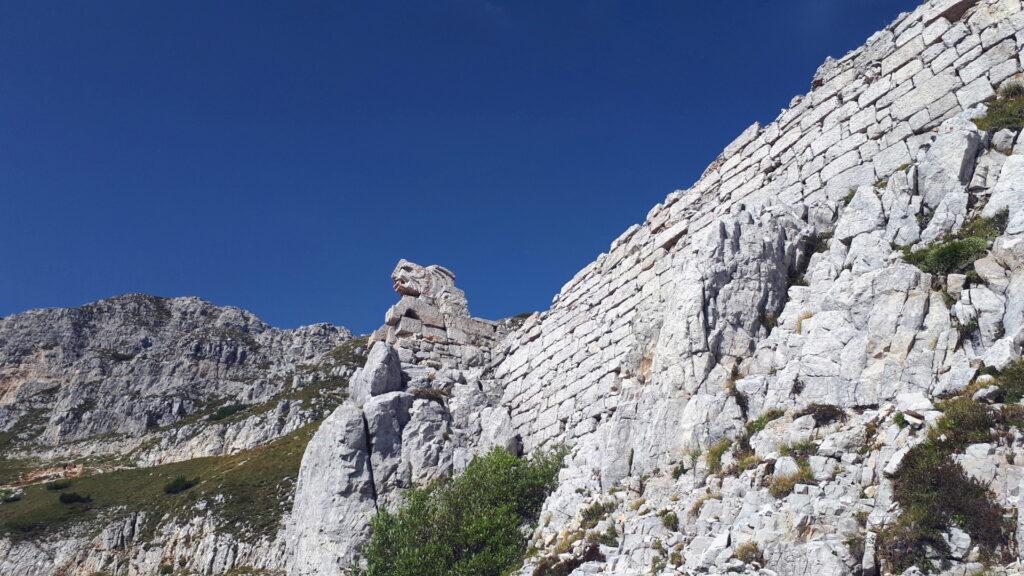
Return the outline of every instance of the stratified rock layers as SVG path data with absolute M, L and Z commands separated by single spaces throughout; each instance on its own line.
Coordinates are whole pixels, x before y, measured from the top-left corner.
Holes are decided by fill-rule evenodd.
M 810 89 L 765 127 L 755 123 L 730 144 L 691 188 L 674 192 L 565 285 L 549 310 L 513 321 L 493 322 L 471 317 L 467 300 L 449 269 L 400 261 L 392 276 L 399 299 L 369 340 L 367 363 L 351 377 L 351 397 L 326 419 L 305 450 L 291 513 L 275 540 L 229 554 L 224 546 L 197 548 L 208 561 L 190 568 L 207 575 L 246 565 L 298 576 L 342 573 L 356 561 L 374 512 L 398 504 L 403 490 L 460 472 L 475 455 L 495 446 L 528 452 L 559 444 L 570 448 L 556 491 L 547 499 L 522 575 L 542 576 L 544 566 L 575 566 L 573 574 L 742 573 L 797 575 L 871 574 L 888 568 L 878 541 L 903 513 L 893 493 L 893 475 L 939 419 L 941 399 L 962 394 L 994 407 L 1004 400 L 988 372 L 1018 360 L 1024 340 L 1024 145 L 1017 129 L 984 132 L 974 124 L 1003 85 L 1021 81 L 1024 16 L 1020 0 L 930 0 L 868 39 L 866 45 L 820 67 Z M 949 457 L 984 486 L 1018 532 L 1024 441 L 1012 426 L 986 442 L 974 442 Z M 1005 211 L 1007 225 L 979 253 L 972 271 L 925 272 L 902 253 L 942 243 L 979 217 L 998 217 Z M 957 575 L 981 570 L 982 550 L 967 532 L 953 525 L 940 534 L 946 547 L 927 552 Z M 0 394 L 27 396 L 40 362 L 24 352 L 0 366 Z M 33 545 L 2 541 L 0 567 L 48 576 Z M 98 425 L 49 426 L 47 435 L 59 450 L 63 438 L 133 425 L 130 417 Z M 64 573 L 87 575 L 107 542 L 80 537 L 81 561 Z M 993 564 L 1021 572 L 1014 541 Z M 126 572 L 144 573 L 159 561 L 139 552 Z M 109 534 L 129 534 L 132 527 L 118 524 Z

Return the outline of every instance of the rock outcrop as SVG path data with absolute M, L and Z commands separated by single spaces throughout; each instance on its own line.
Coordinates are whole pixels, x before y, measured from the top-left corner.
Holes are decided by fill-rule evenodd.
M 378 508 L 396 505 L 401 490 L 451 475 L 465 467 L 474 455 L 497 445 L 518 452 L 518 439 L 512 431 L 508 411 L 498 407 L 494 384 L 481 379 L 501 331 L 500 324 L 471 317 L 464 293 L 454 285 L 455 274 L 439 266 L 422 267 L 402 259 L 391 275 L 400 300 L 386 312 L 385 324 L 369 338 L 371 348 L 365 365 L 352 376 L 352 398 L 335 410 L 313 438 L 303 458 L 289 536 L 290 560 L 287 567 L 291 576 L 309 576 L 339 572 L 357 560 L 359 548 L 369 536 L 369 521 Z
M 211 516 L 164 523 L 158 535 L 142 536 L 135 515 L 108 524 L 99 538 L 68 531 L 55 543 L 0 538 L 0 574 L 148 574 L 167 561 L 206 576 L 249 567 L 291 576 L 343 574 L 359 561 L 374 513 L 399 506 L 404 490 L 461 472 L 476 455 L 497 446 L 521 454 L 561 444 L 568 452 L 558 482 L 529 538 L 534 551 L 518 574 L 757 574 L 782 576 L 941 572 L 946 574 L 1021 573 L 1021 486 L 1024 481 L 1024 410 L 1005 373 L 1019 367 L 1024 335 L 1024 140 L 1019 127 L 979 129 L 997 94 L 1023 80 L 1024 8 L 1019 0 L 930 0 L 870 37 L 864 46 L 820 66 L 810 88 L 770 123 L 752 125 L 727 147 L 691 188 L 674 192 L 566 284 L 546 311 L 498 322 L 474 318 L 451 270 L 399 261 L 392 276 L 399 299 L 360 352 L 342 363 L 335 351 L 350 335 L 327 325 L 277 332 L 238 310 L 137 297 L 103 303 L 95 311 L 43 311 L 0 320 L 0 432 L 39 410 L 48 415 L 37 433 L 19 435 L 14 449 L 56 462 L 68 455 L 136 450 L 132 464 L 143 465 L 258 446 L 327 415 L 305 447 L 277 532 L 250 539 L 228 537 Z M 906 485 L 923 452 L 941 482 L 968 488 L 957 493 L 996 519 L 983 531 L 959 512 L 926 525 L 921 518 L 946 505 L 941 496 L 911 510 Z M 350 380 L 349 396 L 293 409 L 282 374 L 295 386 L 330 377 Z M 275 407 L 273 418 L 252 409 L 223 425 L 187 418 L 215 398 Z

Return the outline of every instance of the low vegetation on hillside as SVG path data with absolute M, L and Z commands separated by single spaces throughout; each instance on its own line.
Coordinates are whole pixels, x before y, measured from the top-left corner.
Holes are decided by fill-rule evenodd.
M 186 519 L 198 513 L 197 504 L 204 503 L 208 512 L 216 516 L 223 530 L 234 533 L 251 535 L 268 534 L 276 530 L 282 515 L 290 505 L 291 496 L 305 447 L 318 424 L 311 424 L 262 447 L 227 456 L 209 457 L 146 468 L 134 468 L 84 476 L 47 485 L 41 484 L 26 486 L 21 499 L 0 506 L 0 533 L 17 539 L 60 531 L 73 524 L 111 518 L 133 512 L 147 512 L 147 529 L 153 529 L 163 516 Z

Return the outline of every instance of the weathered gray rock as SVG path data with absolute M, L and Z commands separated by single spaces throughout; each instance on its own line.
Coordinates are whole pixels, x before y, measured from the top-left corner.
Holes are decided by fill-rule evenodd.
M 356 405 L 362 405 L 374 396 L 402 390 L 402 378 L 401 365 L 398 354 L 391 346 L 383 342 L 376 342 L 371 349 L 364 367 L 356 371 L 351 380 L 351 396 Z
M 290 576 L 309 576 L 337 573 L 348 565 L 370 533 L 367 521 L 376 510 L 374 484 L 366 425 L 362 410 L 352 405 L 341 405 L 329 416 L 316 432 L 306 449 L 299 474 L 288 537 L 290 553 L 288 572 Z

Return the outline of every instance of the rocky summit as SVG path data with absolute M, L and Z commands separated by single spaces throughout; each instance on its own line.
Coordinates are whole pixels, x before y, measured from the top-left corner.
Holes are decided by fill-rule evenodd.
M 478 510 L 512 510 L 521 542 L 510 557 L 468 545 L 446 561 L 465 562 L 491 554 L 484 566 L 451 574 L 585 575 L 690 574 L 834 575 L 1023 573 L 1024 501 L 1024 138 L 1024 8 L 1019 0 L 930 0 L 870 37 L 862 47 L 820 66 L 807 91 L 767 125 L 754 124 L 732 141 L 690 189 L 675 191 L 566 284 L 546 311 L 498 321 L 475 318 L 452 270 L 400 261 L 392 274 L 397 298 L 380 328 L 364 339 L 327 324 L 279 331 L 240 309 L 217 307 L 197 299 L 125 295 L 78 308 L 31 311 L 0 320 L 0 574 L 24 576 L 415 574 L 418 567 L 399 569 L 412 541 L 425 574 L 434 574 L 439 551 L 425 546 L 458 533 L 474 543 L 502 532 L 497 521 L 478 531 Z M 534 485 L 497 474 L 501 453 L 523 458 L 554 457 L 562 466 L 535 501 L 514 501 Z M 493 500 L 468 483 L 496 476 L 513 486 Z M 409 532 L 419 517 L 452 525 Z

